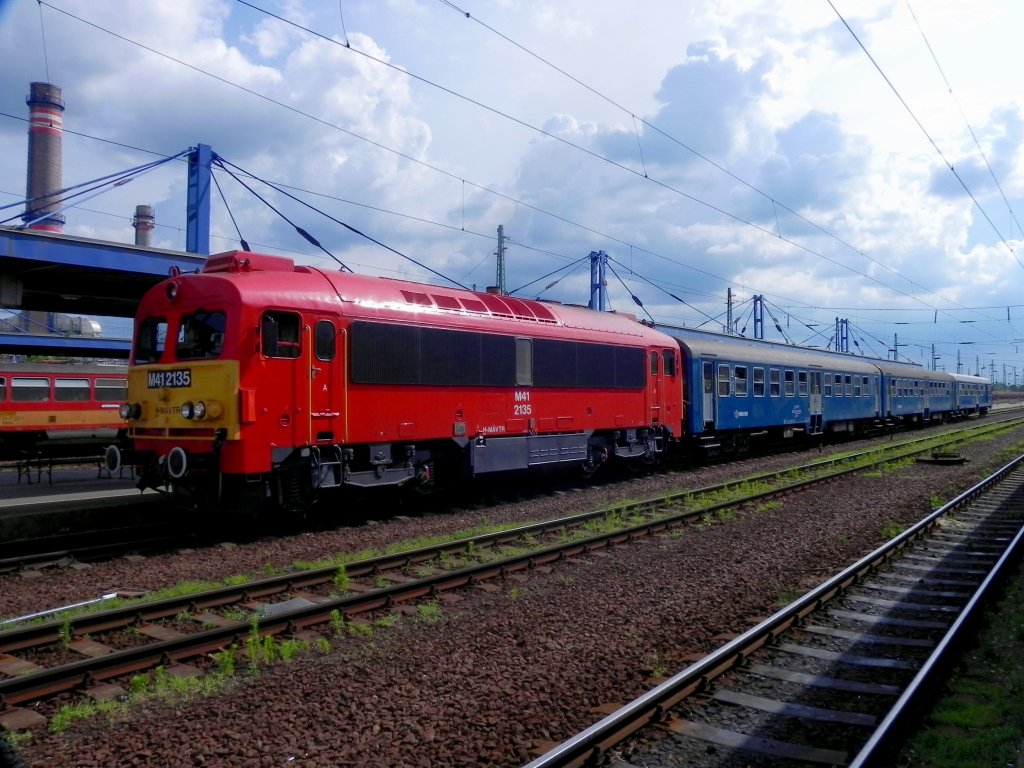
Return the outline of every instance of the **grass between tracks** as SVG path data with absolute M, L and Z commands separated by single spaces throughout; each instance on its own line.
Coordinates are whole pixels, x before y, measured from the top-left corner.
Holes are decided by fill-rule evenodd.
M 1009 764 L 1001 755 L 1014 756 L 1024 733 L 1024 710 L 1016 706 L 1024 693 L 1024 669 L 1015 664 L 1024 651 L 1024 607 L 1019 606 L 1024 577 L 1008 600 L 1017 610 L 1000 623 L 995 638 L 979 648 L 981 671 L 969 671 L 956 681 L 951 698 L 930 716 L 934 727 L 923 732 L 908 749 L 901 765 L 969 768 Z M 131 691 L 122 701 L 80 704 L 64 708 L 51 720 L 50 729 L 58 732 L 77 719 L 106 714 L 114 717 L 136 702 L 157 698 L 165 700 L 209 695 L 233 683 L 242 652 L 253 674 L 261 664 L 290 660 L 301 653 L 331 651 L 331 643 L 327 638 L 315 643 L 258 636 L 258 617 L 239 612 L 238 620 L 251 620 L 253 627 L 242 651 L 236 645 L 212 655 L 213 670 L 198 678 L 176 678 L 162 670 L 132 679 Z M 521 525 L 481 525 L 451 534 L 397 542 L 386 548 L 343 554 L 313 562 L 298 562 L 286 567 L 264 566 L 262 576 L 290 571 L 337 567 L 334 587 L 343 594 L 349 590 L 345 564 L 372 557 L 495 532 Z M 563 530 L 563 536 L 574 538 L 632 525 L 640 520 L 626 508 L 628 501 L 609 509 L 604 519 L 591 521 L 577 530 Z M 401 618 L 390 614 L 372 623 L 349 621 L 339 613 L 331 623 L 333 639 L 346 635 L 365 636 L 396 624 Z M 218 587 L 242 584 L 260 577 L 237 575 L 218 583 L 186 582 L 146 596 L 146 600 L 185 595 Z M 742 481 L 721 492 L 700 497 L 700 504 L 723 503 L 763 490 L 761 482 Z M 440 568 L 459 567 L 469 560 L 512 553 L 509 546 L 494 553 L 470 546 L 462 556 L 443 555 L 436 564 Z M 414 620 L 426 623 L 440 621 L 443 615 L 437 602 L 421 605 Z M 728 509 L 705 515 L 700 525 L 731 521 L 736 513 Z M 881 475 L 903 468 L 913 460 L 892 462 Z M 63 616 L 62 639 L 71 632 L 67 616 Z M 677 502 L 677 507 L 687 507 L 697 500 L 693 497 Z M 1010 457 L 1018 455 L 1024 443 L 1006 451 Z M 104 610 L 116 606 L 116 602 L 106 602 L 93 610 Z M 884 530 L 883 539 L 899 534 L 900 530 Z M 778 502 L 765 502 L 756 510 L 771 509 Z M 509 598 L 516 599 L 520 590 L 513 588 Z M 964 441 L 989 440 L 986 435 Z M 525 541 L 521 550 L 531 547 L 531 542 Z M 120 602 L 139 603 L 137 598 Z
M 1024 656 L 1024 572 L 1019 569 L 999 602 L 991 613 L 975 647 L 966 654 L 953 678 L 948 683 L 943 697 L 927 715 L 915 737 L 905 746 L 898 763 L 901 768 L 987 768 L 1018 765 L 1024 742 L 1024 666 L 1019 662 Z

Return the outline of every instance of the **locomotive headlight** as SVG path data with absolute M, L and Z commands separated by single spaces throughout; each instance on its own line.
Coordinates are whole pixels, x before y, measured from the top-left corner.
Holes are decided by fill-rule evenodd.
M 207 412 L 207 407 L 205 403 L 201 401 L 195 403 L 193 414 L 195 419 L 200 420 L 204 418 Z
M 142 407 L 140 403 L 124 403 L 119 406 L 118 411 L 119 417 L 124 420 L 137 420 L 141 418 L 142 412 Z
M 180 407 L 180 414 L 183 418 L 188 419 L 194 418 L 195 408 L 192 402 L 184 402 Z

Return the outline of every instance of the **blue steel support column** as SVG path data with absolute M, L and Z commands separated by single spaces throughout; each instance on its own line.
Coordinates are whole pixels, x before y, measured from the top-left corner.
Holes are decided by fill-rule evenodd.
M 189 155 L 188 178 L 186 249 L 188 253 L 209 254 L 210 232 L 210 198 L 212 149 L 209 145 L 198 144 Z
M 607 255 L 604 251 L 593 251 L 589 254 L 591 261 L 591 295 L 588 308 L 606 312 L 607 306 L 606 278 L 605 274 Z

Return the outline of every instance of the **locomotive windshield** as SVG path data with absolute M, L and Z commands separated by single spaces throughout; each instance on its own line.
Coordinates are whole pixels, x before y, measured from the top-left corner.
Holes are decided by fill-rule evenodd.
M 178 330 L 175 353 L 178 360 L 195 359 L 214 359 L 219 357 L 223 349 L 226 320 L 224 311 L 206 311 L 201 309 L 182 317 Z
M 156 363 L 161 357 L 165 346 L 167 331 L 167 321 L 163 318 L 145 318 L 140 324 L 135 346 L 135 363 L 139 364 Z

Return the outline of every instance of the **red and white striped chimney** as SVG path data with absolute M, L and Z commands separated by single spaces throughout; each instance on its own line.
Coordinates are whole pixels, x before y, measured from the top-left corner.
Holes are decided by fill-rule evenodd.
M 65 109 L 60 87 L 49 83 L 33 82 L 30 87 L 30 94 L 26 99 L 29 109 L 27 189 L 26 193 L 27 203 L 22 219 L 30 229 L 61 233 L 66 218 L 59 211 L 62 199 L 59 192 L 62 188 L 62 114 Z

